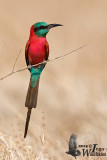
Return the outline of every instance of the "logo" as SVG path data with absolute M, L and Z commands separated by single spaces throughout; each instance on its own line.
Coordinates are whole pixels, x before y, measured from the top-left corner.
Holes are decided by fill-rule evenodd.
M 75 157 L 75 160 L 77 156 L 81 155 L 81 153 L 78 149 L 77 151 L 77 145 L 76 141 L 77 137 L 75 134 L 73 134 L 70 136 L 69 147 L 69 151 L 67 152 L 66 153 L 71 155 Z
M 82 150 L 83 157 L 88 156 L 86 157 L 91 156 L 106 156 L 106 153 L 105 148 L 100 148 L 99 149 L 98 144 L 90 144 L 88 145 L 79 145 L 79 148 L 83 149 Z
M 69 151 L 65 153 L 72 155 L 70 156 L 74 156 L 76 160 L 76 157 L 82 155 L 84 157 L 95 156 L 93 157 L 98 156 L 102 157 L 100 156 L 106 156 L 106 149 L 104 148 L 98 147 L 98 144 L 92 144 L 82 145 L 78 145 L 78 148 L 77 145 L 77 141 L 76 143 L 77 136 L 74 134 L 73 133 L 70 137 L 69 144 Z M 79 147 L 79 151 L 78 149 Z

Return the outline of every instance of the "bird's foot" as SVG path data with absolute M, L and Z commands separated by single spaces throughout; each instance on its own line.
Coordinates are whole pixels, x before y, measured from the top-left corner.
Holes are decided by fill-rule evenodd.
M 32 65 L 28 65 L 27 68 L 30 69 L 32 68 Z

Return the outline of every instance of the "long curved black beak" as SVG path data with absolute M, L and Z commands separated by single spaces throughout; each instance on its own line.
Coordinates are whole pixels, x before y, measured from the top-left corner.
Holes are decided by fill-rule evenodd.
M 51 29 L 51 28 L 59 26 L 64 26 L 60 24 L 49 24 L 47 27 L 47 29 Z

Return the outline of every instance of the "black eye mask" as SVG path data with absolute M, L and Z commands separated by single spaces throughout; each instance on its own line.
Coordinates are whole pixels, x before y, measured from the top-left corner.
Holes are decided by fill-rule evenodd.
M 59 26 L 64 26 L 60 24 L 50 24 L 46 26 L 42 26 L 34 28 L 34 32 L 37 32 L 38 30 L 45 29 L 49 29 Z
M 48 29 L 48 26 L 42 26 L 34 28 L 34 32 L 38 32 L 36 31 L 43 29 Z

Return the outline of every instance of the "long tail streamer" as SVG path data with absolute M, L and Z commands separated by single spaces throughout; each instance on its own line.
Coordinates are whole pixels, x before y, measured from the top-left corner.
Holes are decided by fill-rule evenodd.
M 26 121 L 25 129 L 24 138 L 26 138 L 28 129 L 30 119 L 31 111 L 31 110 L 33 110 L 28 108 L 27 116 Z

